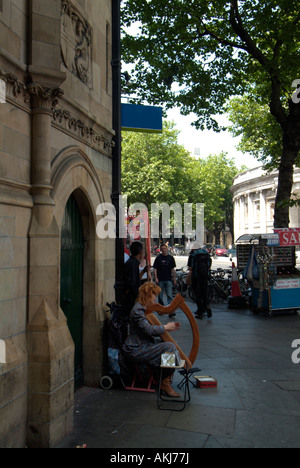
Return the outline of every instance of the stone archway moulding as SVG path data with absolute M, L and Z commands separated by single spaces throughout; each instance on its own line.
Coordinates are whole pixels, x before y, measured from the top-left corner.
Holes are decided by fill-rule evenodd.
M 61 225 L 64 209 L 68 199 L 73 192 L 79 189 L 84 193 L 89 203 L 94 219 L 96 226 L 96 211 L 98 204 L 104 202 L 104 196 L 100 181 L 97 173 L 89 158 L 82 149 L 76 146 L 71 146 L 66 148 L 56 155 L 51 164 L 52 178 L 51 176 L 52 196 L 55 204 L 56 218 L 59 226 Z
M 65 208 L 70 196 L 74 194 L 82 216 L 85 242 L 83 291 L 83 354 L 84 384 L 88 386 L 94 386 L 98 384 L 99 374 L 102 364 L 102 351 L 99 347 L 99 336 L 103 336 L 105 314 L 103 304 L 107 303 L 102 297 L 107 287 L 107 280 L 104 273 L 105 262 L 102 257 L 104 256 L 104 243 L 97 238 L 96 231 L 96 213 L 98 205 L 105 201 L 104 194 L 99 176 L 95 168 L 83 150 L 76 146 L 69 146 L 56 155 L 51 164 L 51 184 L 52 188 L 51 195 L 54 202 L 54 214 L 59 230 L 61 229 Z M 91 338 L 90 330 L 98 330 Z M 105 245 L 105 253 L 110 249 Z

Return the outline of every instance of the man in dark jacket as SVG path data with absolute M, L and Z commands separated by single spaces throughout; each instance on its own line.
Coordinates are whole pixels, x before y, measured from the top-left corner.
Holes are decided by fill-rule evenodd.
M 195 242 L 192 247 L 191 253 L 189 257 L 188 264 L 191 274 L 192 284 L 192 288 L 194 292 L 197 306 L 197 310 L 195 314 L 196 318 L 202 319 L 205 312 L 207 312 L 208 319 L 212 317 L 212 312 L 209 306 L 208 295 L 208 283 L 212 261 L 210 256 L 207 251 L 201 248 L 199 243 Z
M 131 244 L 130 249 L 131 256 L 127 261 L 124 266 L 124 272 L 125 294 L 125 305 L 128 315 L 134 306 L 138 295 L 139 288 L 141 285 L 141 278 L 145 272 L 149 268 L 146 266 L 140 273 L 139 268 L 140 262 L 142 261 L 144 253 L 143 252 L 143 247 L 142 243 L 136 241 Z
M 173 298 L 172 281 L 176 286 L 176 271 L 175 273 L 176 264 L 173 256 L 169 255 L 167 245 L 163 244 L 161 247 L 161 254 L 156 258 L 153 266 L 154 268 L 155 281 L 157 285 L 161 288 L 161 292 L 159 296 L 159 304 L 164 305 L 163 297 L 165 291 L 167 298 L 167 306 L 172 302 Z M 177 315 L 174 313 L 169 315 L 171 317 Z

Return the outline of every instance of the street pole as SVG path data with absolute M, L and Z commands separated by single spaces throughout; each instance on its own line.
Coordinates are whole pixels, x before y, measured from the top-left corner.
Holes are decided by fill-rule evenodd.
M 112 66 L 113 88 L 113 127 L 115 134 L 114 138 L 113 159 L 113 169 L 112 174 L 113 178 L 112 185 L 112 202 L 116 210 L 116 235 L 115 258 L 115 295 L 117 304 L 121 302 L 124 287 L 123 276 L 124 254 L 124 239 L 120 237 L 120 231 L 119 206 L 121 191 L 121 29 L 120 25 L 121 17 L 121 11 L 120 0 L 112 0 Z

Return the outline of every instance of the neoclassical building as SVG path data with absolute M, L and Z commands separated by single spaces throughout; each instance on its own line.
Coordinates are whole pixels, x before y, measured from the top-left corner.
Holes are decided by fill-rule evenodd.
M 115 268 L 115 240 L 101 240 L 96 237 L 97 207 L 102 202 L 111 202 L 114 143 L 112 83 L 112 0 L 0 0 L 0 305 L 0 447 L 52 447 L 73 428 L 74 388 L 77 384 L 98 385 L 104 362 L 104 332 L 107 315 L 106 302 L 114 299 Z
M 234 208 L 234 237 L 236 241 L 241 235 L 249 233 L 273 233 L 275 203 L 278 180 L 278 172 L 274 171 L 270 173 L 266 173 L 262 166 L 244 172 L 235 177 L 232 189 Z M 290 209 L 290 227 L 300 227 L 300 207 L 294 207 Z M 296 168 L 294 174 L 294 181 L 293 192 L 300 195 L 300 169 Z

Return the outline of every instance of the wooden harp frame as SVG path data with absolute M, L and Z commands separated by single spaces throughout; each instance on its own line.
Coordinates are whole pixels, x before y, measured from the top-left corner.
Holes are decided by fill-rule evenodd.
M 179 293 L 169 306 L 165 307 L 157 303 L 154 304 L 148 307 L 145 313 L 148 320 L 151 325 L 156 326 L 162 325 L 158 318 L 152 312 L 157 312 L 161 314 L 171 314 L 179 308 L 182 310 L 187 317 L 192 328 L 193 340 L 192 348 L 190 352 L 189 356 L 186 356 L 175 341 L 168 332 L 164 332 L 161 336 L 162 340 L 166 342 L 171 342 L 175 344 L 180 354 L 181 359 L 185 360 L 189 369 L 192 367 L 196 359 L 198 353 L 200 342 L 200 336 L 198 326 L 194 316 L 189 308 L 186 304 L 184 299 Z

